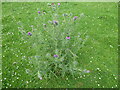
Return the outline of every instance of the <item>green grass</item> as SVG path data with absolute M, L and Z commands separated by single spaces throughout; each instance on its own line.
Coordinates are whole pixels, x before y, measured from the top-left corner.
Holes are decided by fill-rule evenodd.
M 82 76 L 78 78 L 73 78 L 70 76 L 65 76 L 69 79 L 63 78 L 58 78 L 58 79 L 54 77 L 50 79 L 46 79 L 40 80 L 39 79 L 36 74 L 28 74 L 26 73 L 26 69 L 30 69 L 31 73 L 37 68 L 30 64 L 28 59 L 30 56 L 34 56 L 36 55 L 36 51 L 28 48 L 30 47 L 29 43 L 25 43 L 21 40 L 22 36 L 19 32 L 18 29 L 19 25 L 17 24 L 18 20 L 22 22 L 24 27 L 27 32 L 30 31 L 30 27 L 28 26 L 33 25 L 37 27 L 38 23 L 42 23 L 48 20 L 49 20 L 50 16 L 46 14 L 46 20 L 35 23 L 34 18 L 35 17 L 37 17 L 37 8 L 41 10 L 46 10 L 47 12 L 50 10 L 47 6 L 47 3 L 14 3 L 10 3 L 6 2 L 8 3 L 2 3 L 2 22 L 3 26 L 2 33 L 2 40 L 3 38 L 2 45 L 3 45 L 2 50 L 2 69 L 3 73 L 2 75 L 3 83 L 2 81 L 3 88 L 13 88 L 17 87 L 22 88 L 116 88 L 118 84 L 117 77 L 118 79 L 118 55 L 117 51 L 118 39 L 118 16 L 117 3 L 99 3 L 95 2 L 87 3 L 88 2 L 83 3 L 79 2 L 80 3 L 61 3 L 60 9 L 58 13 L 61 14 L 65 13 L 69 13 L 72 12 L 76 17 L 78 14 L 85 13 L 85 18 L 81 19 L 79 24 L 75 28 L 74 26 L 75 31 L 74 33 L 80 32 L 83 33 L 87 30 L 87 34 L 89 37 L 85 45 L 81 50 L 79 55 L 79 65 L 81 68 L 85 68 L 90 70 L 91 72 Z M 27 56 L 26 57 L 22 59 L 23 56 Z M 99 68 L 100 70 L 96 69 Z

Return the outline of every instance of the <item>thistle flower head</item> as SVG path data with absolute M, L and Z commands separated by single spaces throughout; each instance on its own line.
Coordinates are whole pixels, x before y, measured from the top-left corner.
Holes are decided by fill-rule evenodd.
M 58 55 L 54 55 L 54 57 L 58 57 Z
M 30 32 L 28 32 L 28 35 L 31 36 L 33 34 Z
M 73 20 L 75 20 L 79 17 L 77 16 L 75 16 L 74 15 Z
M 40 14 L 40 11 L 37 12 Z
M 57 4 L 60 5 L 60 3 Z
M 53 5 L 54 5 L 54 3 L 50 4 Z
M 58 25 L 58 21 L 53 20 L 53 24 Z
M 67 38 L 66 36 L 66 39 L 70 39 L 69 35 Z

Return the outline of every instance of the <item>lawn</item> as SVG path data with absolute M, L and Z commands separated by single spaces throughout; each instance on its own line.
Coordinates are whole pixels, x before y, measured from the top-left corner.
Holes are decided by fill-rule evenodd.
M 77 54 L 77 59 L 68 54 L 65 58 L 70 60 L 74 59 L 78 62 L 78 66 L 82 69 L 89 70 L 91 72 L 78 75 L 74 77 L 70 74 L 67 74 L 63 77 L 59 76 L 54 76 L 54 74 L 51 74 L 50 78 L 42 78 L 42 80 L 38 78 L 37 73 L 40 70 L 39 65 L 43 64 L 42 62 L 46 61 L 47 62 L 46 58 L 44 58 L 47 53 L 53 54 L 54 43 L 48 42 L 44 42 L 46 46 L 39 43 L 43 38 L 51 40 L 47 35 L 54 36 L 53 29 L 50 25 L 44 31 L 42 24 L 47 23 L 52 18 L 51 14 L 54 13 L 48 5 L 48 2 L 24 2 L 20 3 L 14 2 L 13 3 L 7 2 L 3 2 L 2 5 L 2 23 L 3 27 L 2 32 L 2 85 L 3 88 L 17 88 L 15 87 L 22 88 L 118 88 L 118 51 L 117 53 L 118 47 L 118 3 L 108 2 L 101 3 L 95 2 L 75 2 L 77 3 L 71 2 L 62 2 L 56 13 L 60 15 L 58 18 L 59 21 L 64 19 L 62 15 L 72 13 L 72 17 L 77 16 L 81 16 L 83 17 L 77 20 L 73 23 L 75 24 L 71 25 L 63 24 L 63 27 L 59 27 L 56 31 L 60 33 L 64 32 L 68 29 L 72 29 L 71 34 L 70 32 L 71 38 L 71 44 L 67 45 L 69 46 L 78 41 L 74 37 L 79 33 L 84 34 L 88 37 L 83 47 L 76 52 L 79 47 L 79 44 L 76 44 L 76 48 L 70 49 Z M 47 45 L 53 45 L 51 51 L 47 51 Z M 40 15 L 37 11 L 43 11 L 44 10 L 46 15 Z M 32 36 L 28 36 L 26 32 L 32 32 Z M 39 56 L 43 58 L 41 64 L 39 62 Z M 58 45 L 57 49 L 61 49 L 62 46 Z M 22 34 L 22 30 L 24 30 L 26 34 Z M 32 47 L 34 43 L 38 46 Z M 32 30 L 36 30 L 33 33 Z M 40 37 L 39 33 L 42 35 Z M 57 2 L 54 3 L 57 5 Z M 37 56 L 37 60 L 35 59 Z

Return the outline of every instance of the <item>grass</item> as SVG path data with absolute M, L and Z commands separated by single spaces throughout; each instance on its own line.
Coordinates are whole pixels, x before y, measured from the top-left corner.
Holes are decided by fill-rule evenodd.
M 21 21 L 27 33 L 31 30 L 30 25 L 34 25 L 36 28 L 39 23 L 45 23 L 48 19 L 49 21 L 50 15 L 46 14 L 46 18 L 44 22 L 42 19 L 38 22 L 33 19 L 39 14 L 37 13 L 39 9 L 46 10 L 48 13 L 50 9 L 47 7 L 47 3 L 42 3 L 44 2 L 38 3 L 25 3 L 27 2 L 20 3 L 16 3 L 4 2 L 6 3 L 2 3 L 2 23 L 3 27 L 2 32 L 2 40 L 3 38 L 2 45 L 3 45 L 2 50 L 2 70 L 3 72 L 2 77 L 3 81 L 2 84 L 3 88 L 16 88 L 14 87 L 23 88 L 117 88 L 118 82 L 117 80 L 118 76 L 118 56 L 117 49 L 118 41 L 117 43 L 118 37 L 118 25 L 117 21 L 118 21 L 117 3 L 112 3 L 108 2 L 104 3 L 99 3 L 95 2 L 89 3 L 85 2 L 85 3 L 81 2 L 77 3 L 70 2 L 66 3 L 61 3 L 60 9 L 58 13 L 61 14 L 65 13 L 69 13 L 72 12 L 76 17 L 78 14 L 85 13 L 85 18 L 81 19 L 79 23 L 74 29 L 75 30 L 74 35 L 78 32 L 84 33 L 86 30 L 89 37 L 85 45 L 80 51 L 78 55 L 79 57 L 78 62 L 79 60 L 79 67 L 87 69 L 91 71 L 91 72 L 84 75 L 82 75 L 77 78 L 73 78 L 69 75 L 64 78 L 55 78 L 39 80 L 39 79 L 36 74 L 32 74 L 32 72 L 36 70 L 36 68 L 33 64 L 29 63 L 29 57 L 34 56 L 36 55 L 36 51 L 34 49 L 30 49 L 30 43 L 28 42 L 22 41 L 22 36 L 18 29 L 19 25 L 16 22 Z M 30 74 L 26 73 L 26 70 L 30 70 L 29 73 Z

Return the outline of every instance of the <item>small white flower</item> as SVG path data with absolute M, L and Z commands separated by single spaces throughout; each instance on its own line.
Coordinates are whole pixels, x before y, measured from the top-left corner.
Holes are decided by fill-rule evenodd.
M 90 70 L 87 70 L 86 73 L 90 73 Z
M 42 79 L 42 77 L 40 73 L 39 72 L 38 70 L 38 77 L 41 81 Z
M 83 72 L 88 73 L 90 73 L 90 70 L 85 70 L 87 69 L 83 70 Z

